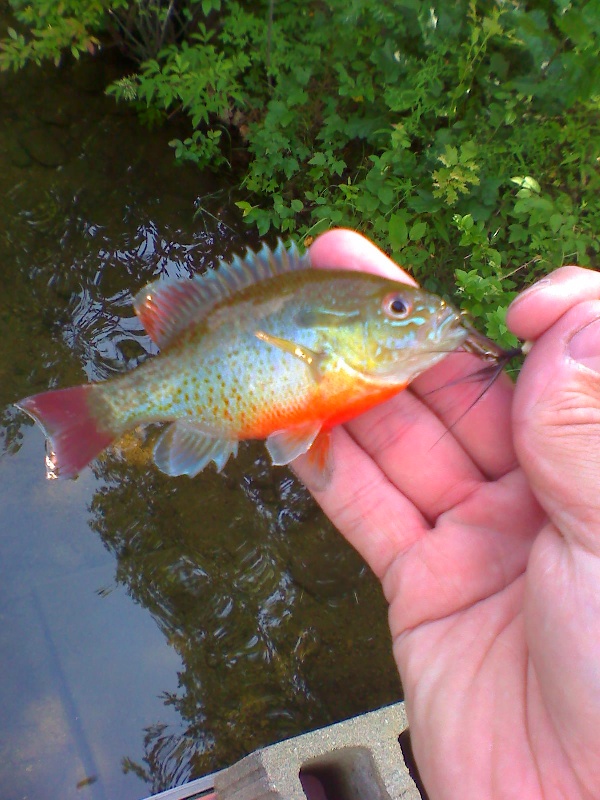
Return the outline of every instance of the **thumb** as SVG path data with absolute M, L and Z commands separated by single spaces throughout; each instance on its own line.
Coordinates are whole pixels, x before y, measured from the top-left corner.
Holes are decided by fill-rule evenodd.
M 572 543 L 578 542 L 592 552 L 600 554 L 600 300 L 591 300 L 575 305 L 546 330 L 534 344 L 527 358 L 517 384 L 513 409 L 513 426 L 517 456 L 540 503 L 565 538 Z

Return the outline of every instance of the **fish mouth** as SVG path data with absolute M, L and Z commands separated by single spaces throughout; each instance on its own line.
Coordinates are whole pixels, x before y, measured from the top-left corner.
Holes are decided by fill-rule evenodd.
M 435 328 L 436 332 L 436 339 L 439 344 L 448 343 L 448 340 L 452 341 L 456 340 L 457 344 L 452 347 L 456 347 L 461 343 L 469 338 L 471 332 L 470 328 L 465 325 L 465 321 L 461 313 L 450 305 L 444 302 L 437 315 Z
M 440 361 L 446 355 L 457 350 L 468 339 L 469 331 L 463 324 L 463 320 L 460 313 L 449 304 L 444 302 L 431 319 L 432 324 L 427 336 L 414 342 L 414 350 L 409 346 L 398 351 L 398 359 L 391 363 L 379 364 L 373 374 L 382 379 L 387 379 L 411 381 L 419 374 Z

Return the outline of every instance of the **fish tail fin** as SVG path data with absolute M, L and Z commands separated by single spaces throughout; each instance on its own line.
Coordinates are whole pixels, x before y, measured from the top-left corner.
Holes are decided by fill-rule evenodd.
M 101 386 L 90 384 L 64 389 L 50 391 L 28 397 L 14 404 L 29 415 L 39 424 L 47 438 L 50 451 L 47 460 L 47 478 L 73 478 L 107 447 L 111 444 L 119 433 L 100 423 L 98 410 L 102 407 L 101 394 Z

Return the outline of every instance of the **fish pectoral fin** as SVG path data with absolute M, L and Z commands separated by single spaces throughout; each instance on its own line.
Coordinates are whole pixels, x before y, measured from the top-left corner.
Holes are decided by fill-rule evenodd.
M 257 338 L 280 349 L 285 352 L 290 354 L 297 358 L 306 364 L 310 371 L 312 376 L 317 382 L 321 380 L 323 376 L 322 365 L 328 356 L 311 350 L 303 345 L 297 344 L 293 342 L 267 333 L 261 330 L 259 330 L 254 332 Z
M 289 463 L 299 456 L 307 452 L 311 447 L 318 436 L 321 426 L 320 422 L 313 422 L 291 429 L 277 432 L 270 435 L 266 441 L 266 446 L 274 465 L 284 465 Z
M 192 421 L 180 420 L 169 425 L 159 438 L 154 449 L 154 459 L 157 466 L 161 471 L 171 476 L 187 475 L 194 478 L 210 461 L 214 462 L 219 473 L 223 468 L 229 457 L 237 453 L 238 441 L 214 437 L 206 433 L 205 429 Z

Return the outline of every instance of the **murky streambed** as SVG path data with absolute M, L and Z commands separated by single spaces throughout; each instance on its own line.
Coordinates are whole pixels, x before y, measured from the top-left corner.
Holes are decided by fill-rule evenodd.
M 376 581 L 287 471 L 270 467 L 262 444 L 245 445 L 220 476 L 211 467 L 195 479 L 164 477 L 149 461 L 154 430 L 135 431 L 75 482 L 45 480 L 43 435 L 10 403 L 33 392 L 104 378 L 132 367 L 155 350 L 130 308 L 132 294 L 153 278 L 202 270 L 253 242 L 232 209 L 236 191 L 189 167 L 177 169 L 167 144 L 179 130 L 147 131 L 130 112 L 102 95 L 102 87 L 118 67 L 107 63 L 0 76 L 0 377 L 0 797 L 123 800 L 141 797 L 225 766 L 256 747 L 396 700 L 401 692 L 391 658 L 385 606 Z

